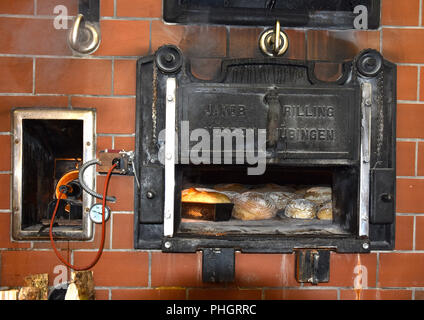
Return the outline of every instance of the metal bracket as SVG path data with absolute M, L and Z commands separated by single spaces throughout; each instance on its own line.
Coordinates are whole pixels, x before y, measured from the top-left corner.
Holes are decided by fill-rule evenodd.
M 79 0 L 79 13 L 83 15 L 86 21 L 88 21 L 92 23 L 98 23 L 100 19 L 100 0 Z
M 303 283 L 311 283 L 315 285 L 319 283 L 325 282 L 329 282 L 330 260 L 330 250 L 297 250 L 296 253 L 296 281 Z
M 165 189 L 164 212 L 164 236 L 172 237 L 174 233 L 174 208 L 175 186 L 175 137 L 176 133 L 175 130 L 176 108 L 176 77 L 168 77 L 166 84 L 166 115 L 165 146 Z
M 359 224 L 359 236 L 369 237 L 369 210 L 370 196 L 369 192 L 370 184 L 370 168 L 371 146 L 371 124 L 372 118 L 371 114 L 372 98 L 372 85 L 365 81 L 362 85 L 362 95 L 361 112 L 362 116 L 361 123 L 361 158 L 360 201 Z
M 234 282 L 235 272 L 235 252 L 234 248 L 203 248 L 202 251 L 202 278 L 203 282 L 222 283 Z
M 265 96 L 265 102 L 268 106 L 268 117 L 267 140 L 267 148 L 272 148 L 276 147 L 279 137 L 279 132 L 278 128 L 280 124 L 281 112 L 280 102 L 279 102 L 277 93 L 271 92 Z

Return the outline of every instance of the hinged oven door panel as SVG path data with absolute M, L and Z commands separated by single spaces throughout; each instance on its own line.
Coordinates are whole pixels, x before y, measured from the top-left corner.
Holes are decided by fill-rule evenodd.
M 322 162 L 322 160 L 334 160 L 331 164 L 344 164 L 358 159 L 358 132 L 360 131 L 358 102 L 359 90 L 354 87 L 338 87 L 334 88 L 316 87 L 305 88 L 293 87 L 275 88 L 240 85 L 231 86 L 216 84 L 208 84 L 192 85 L 180 87 L 181 101 L 180 105 L 181 121 L 185 121 L 185 127 L 180 126 L 181 140 L 197 129 L 205 129 L 212 138 L 215 133 L 225 130 L 242 130 L 245 138 L 247 129 L 254 130 L 263 129 L 277 132 L 276 142 L 271 146 L 267 144 L 268 157 L 276 158 L 282 163 L 288 160 L 301 159 L 306 159 L 313 162 Z M 190 150 L 198 141 L 194 139 L 190 139 L 190 144 L 182 145 L 180 154 L 182 163 L 189 163 Z M 269 115 L 272 105 L 267 97 L 274 94 L 276 103 L 276 121 L 272 124 Z M 207 150 L 212 157 L 215 148 L 210 140 L 211 150 Z

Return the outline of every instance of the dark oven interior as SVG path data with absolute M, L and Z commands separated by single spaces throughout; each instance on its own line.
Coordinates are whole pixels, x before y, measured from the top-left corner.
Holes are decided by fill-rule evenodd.
M 280 190 L 285 190 L 281 193 L 303 200 L 308 189 L 316 187 L 327 187 L 331 189 L 330 205 L 333 213 L 331 220 L 319 219 L 316 215 L 311 219 L 295 219 L 288 217 L 284 214 L 285 209 L 290 200 L 283 199 L 284 204 L 272 209 L 273 217 L 267 219 L 253 220 L 231 217 L 225 221 L 209 221 L 208 217 L 204 218 L 196 214 L 199 210 L 180 206 L 175 210 L 180 210 L 181 219 L 178 228 L 177 234 L 205 235 L 236 236 L 267 235 L 276 235 L 292 237 L 313 236 L 328 236 L 343 237 L 357 235 L 357 200 L 358 185 L 356 168 L 347 166 L 329 167 L 318 167 L 268 166 L 264 174 L 257 176 L 246 175 L 246 166 L 219 166 L 215 165 L 203 166 L 186 166 L 178 166 L 177 170 L 182 176 L 181 188 L 176 187 L 177 193 L 190 188 L 202 188 L 224 192 L 229 189 L 230 199 L 234 202 L 233 197 L 238 196 L 243 192 L 259 193 L 269 200 L 269 206 L 274 206 L 270 195 L 278 195 Z M 318 212 L 323 205 L 328 205 L 328 200 L 316 201 L 314 212 Z M 235 209 L 243 209 L 243 204 L 236 201 Z M 232 187 L 239 191 L 232 194 Z M 190 209 L 195 210 L 190 215 Z
M 22 230 L 33 230 L 44 231 L 49 224 L 52 212 L 56 203 L 55 194 L 57 183 L 67 173 L 78 169 L 83 157 L 83 120 L 56 120 L 34 119 L 23 119 L 22 124 L 23 137 L 22 168 Z M 68 181 L 73 185 L 73 194 L 63 201 L 59 209 L 56 224 L 69 226 L 73 228 L 81 228 L 82 210 L 82 191 L 77 182 Z M 76 180 L 75 176 L 70 180 Z

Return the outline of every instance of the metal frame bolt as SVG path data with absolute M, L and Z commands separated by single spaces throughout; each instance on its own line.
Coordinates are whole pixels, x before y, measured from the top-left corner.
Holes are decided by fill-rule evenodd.
M 172 246 L 171 242 L 168 241 L 164 243 L 164 247 L 167 249 L 168 249 Z
M 362 245 L 363 249 L 368 250 L 369 248 L 369 243 L 363 243 Z

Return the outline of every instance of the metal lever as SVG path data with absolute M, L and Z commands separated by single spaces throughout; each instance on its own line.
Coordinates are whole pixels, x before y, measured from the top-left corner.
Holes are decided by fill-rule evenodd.
M 229 283 L 234 282 L 235 274 L 235 248 L 204 248 L 202 251 L 202 278 L 203 282 L 210 283 Z
M 369 237 L 369 220 L 370 198 L 370 172 L 371 150 L 371 139 L 372 131 L 371 133 L 372 111 L 372 84 L 368 82 L 364 82 L 361 86 L 362 87 L 361 120 L 361 154 L 360 177 L 359 221 L 359 237 Z
M 329 281 L 330 259 L 330 250 L 308 249 L 302 249 L 300 250 L 296 250 L 296 264 L 295 268 L 296 276 L 296 280 L 301 283 L 310 283 L 316 285 L 320 283 Z
M 278 99 L 278 94 L 274 93 L 271 93 L 265 96 L 265 102 L 268 106 L 268 117 L 267 140 L 267 147 L 272 148 L 276 146 L 279 138 L 279 132 L 278 128 L 280 124 L 280 103 Z
M 281 30 L 280 22 L 277 19 L 274 29 L 270 29 L 264 32 L 260 37 L 259 46 L 263 53 L 267 55 L 272 57 L 279 56 L 283 55 L 287 50 L 289 44 L 287 35 Z
M 96 51 L 100 44 L 100 32 L 97 27 L 93 24 L 85 20 L 83 14 L 79 13 L 76 18 L 73 26 L 70 32 L 68 42 L 71 49 L 80 54 L 90 54 Z

